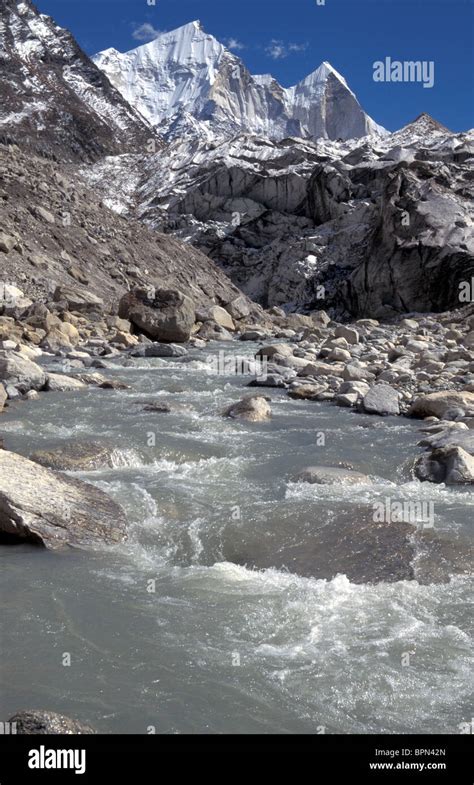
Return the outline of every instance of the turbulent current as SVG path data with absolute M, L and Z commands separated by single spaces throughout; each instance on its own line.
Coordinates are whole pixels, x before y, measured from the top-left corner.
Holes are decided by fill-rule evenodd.
M 92 390 L 42 395 L 38 401 L 13 403 L 1 421 L 6 447 L 23 454 L 82 441 L 111 445 L 110 466 L 72 475 L 98 485 L 123 506 L 130 522 L 128 540 L 124 545 L 57 554 L 28 545 L 1 547 L 2 609 L 0 691 L 3 720 L 22 708 L 54 710 L 93 725 L 99 732 L 146 733 L 457 733 L 472 715 L 470 611 L 473 584 L 468 575 L 474 495 L 469 489 L 454 489 L 413 481 L 410 468 L 418 449 L 419 425 L 406 419 L 369 417 L 327 404 L 290 400 L 284 391 L 268 389 L 273 415 L 271 422 L 252 424 L 222 418 L 221 410 L 244 395 L 250 377 L 212 376 L 205 351 L 177 360 L 136 360 L 104 372 L 131 385 L 126 391 Z M 296 473 L 307 466 L 347 464 L 371 477 L 366 485 L 319 486 L 293 482 Z M 374 503 L 388 500 L 428 503 L 434 511 L 434 525 L 411 523 L 374 524 Z M 145 412 L 142 404 L 153 400 L 181 405 L 169 413 Z

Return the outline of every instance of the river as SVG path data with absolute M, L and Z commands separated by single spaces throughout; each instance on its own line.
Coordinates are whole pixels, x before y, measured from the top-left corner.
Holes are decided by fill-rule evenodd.
M 56 711 L 91 724 L 102 733 L 455 733 L 472 717 L 472 581 L 471 577 L 473 491 L 413 482 L 409 467 L 418 453 L 419 423 L 401 418 L 370 417 L 328 404 L 290 400 L 282 390 L 266 389 L 274 415 L 270 423 L 242 423 L 219 416 L 224 407 L 241 398 L 251 377 L 212 376 L 206 350 L 178 360 L 139 359 L 104 372 L 131 385 L 127 391 L 100 390 L 43 394 L 38 401 L 12 403 L 0 424 L 7 448 L 24 454 L 74 441 L 93 440 L 113 446 L 113 466 L 75 475 L 99 486 L 125 507 L 130 522 L 128 542 L 119 546 L 53 553 L 30 545 L 0 546 L 2 604 L 0 691 L 3 720 L 19 709 L 41 708 Z M 429 502 L 435 511 L 434 526 L 401 524 L 373 527 L 373 504 L 388 499 Z M 372 477 L 369 484 L 325 486 L 291 482 L 297 472 L 307 466 L 345 462 Z M 184 404 L 180 410 L 166 414 L 144 412 L 139 402 L 152 400 Z M 256 344 L 214 344 L 212 350 L 254 354 Z

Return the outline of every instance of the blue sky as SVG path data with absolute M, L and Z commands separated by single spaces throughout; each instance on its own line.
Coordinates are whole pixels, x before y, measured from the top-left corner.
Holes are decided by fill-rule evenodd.
M 169 30 L 199 18 L 207 32 L 233 47 L 252 73 L 272 73 L 285 87 L 294 84 L 311 72 L 324 60 L 328 61 L 345 77 L 365 110 L 378 122 L 391 130 L 400 128 L 424 110 L 454 131 L 461 131 L 474 127 L 474 0 L 324 0 L 280 0 L 157 0 L 155 5 L 148 5 L 148 0 L 35 0 L 38 8 L 72 31 L 85 51 L 91 54 L 112 46 L 124 52 L 149 40 L 154 31 Z M 373 82 L 373 63 L 387 57 L 401 61 L 434 61 L 435 85 L 430 90 L 421 84 Z

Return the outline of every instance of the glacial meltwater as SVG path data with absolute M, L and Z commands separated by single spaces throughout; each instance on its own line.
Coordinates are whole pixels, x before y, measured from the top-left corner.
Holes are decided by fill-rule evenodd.
M 129 518 L 129 540 L 121 545 L 55 553 L 29 545 L 0 545 L 2 593 L 0 694 L 3 720 L 22 709 L 53 710 L 87 723 L 103 733 L 456 733 L 472 717 L 472 581 L 470 577 L 474 492 L 413 481 L 410 468 L 419 452 L 420 423 L 403 418 L 370 417 L 328 404 L 291 400 L 282 389 L 262 389 L 271 400 L 272 421 L 252 424 L 221 417 L 222 409 L 253 391 L 246 387 L 251 377 L 212 376 L 207 355 L 222 350 L 253 355 L 257 346 L 250 344 L 218 344 L 182 359 L 119 360 L 105 373 L 130 385 L 124 392 L 92 388 L 77 393 L 45 393 L 37 401 L 12 403 L 0 426 L 7 448 L 27 456 L 38 450 L 88 440 L 112 446 L 112 466 L 73 475 L 99 486 L 123 506 Z M 291 481 L 306 466 L 347 464 L 371 477 L 367 484 L 324 486 Z M 425 503 L 435 513 L 432 523 L 374 523 L 374 504 L 388 501 Z M 144 412 L 142 404 L 153 400 L 181 404 L 172 413 Z

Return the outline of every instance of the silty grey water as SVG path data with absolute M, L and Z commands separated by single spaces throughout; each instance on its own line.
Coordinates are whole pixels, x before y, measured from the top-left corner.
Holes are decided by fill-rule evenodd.
M 451 489 L 412 481 L 409 468 L 417 449 L 419 424 L 400 418 L 372 418 L 322 403 L 291 401 L 282 390 L 263 390 L 272 397 L 273 421 L 249 425 L 220 417 L 223 407 L 243 397 L 249 377 L 212 376 L 206 350 L 183 360 L 138 360 L 107 372 L 133 386 L 128 392 L 93 389 L 79 393 L 42 395 L 39 401 L 13 404 L 1 422 L 7 448 L 26 454 L 76 440 L 98 440 L 114 446 L 114 467 L 78 475 L 100 486 L 124 506 L 130 521 L 129 542 L 118 547 L 56 554 L 26 545 L 0 547 L 2 595 L 0 694 L 3 720 L 21 708 L 45 708 L 87 721 L 102 732 L 157 733 L 317 733 L 455 733 L 472 716 L 471 664 L 472 660 L 470 552 L 474 498 L 470 489 Z M 382 526 L 374 539 L 373 503 L 388 498 L 434 503 L 435 528 L 411 527 L 410 543 L 399 527 Z M 324 487 L 290 482 L 299 469 L 316 464 L 336 465 L 342 461 L 373 477 L 371 485 Z M 186 406 L 170 414 L 143 412 L 139 401 L 169 400 Z M 242 352 L 242 347 L 216 346 L 211 351 Z M 253 355 L 256 347 L 248 344 L 243 351 Z

